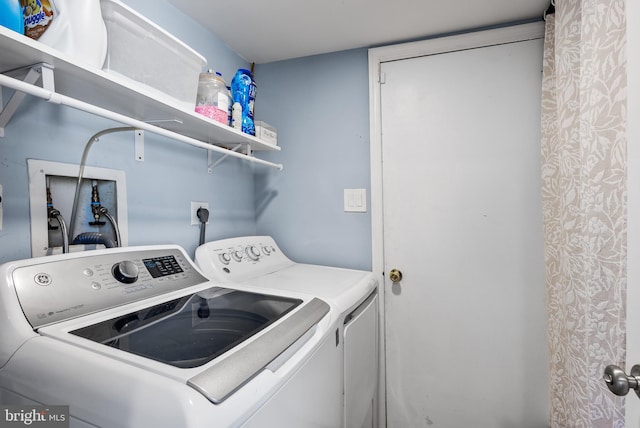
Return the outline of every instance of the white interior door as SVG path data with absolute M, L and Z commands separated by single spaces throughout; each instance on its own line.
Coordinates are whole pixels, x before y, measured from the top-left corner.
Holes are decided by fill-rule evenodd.
M 542 39 L 536 39 L 381 63 L 383 83 L 380 87 L 384 270 L 399 269 L 404 278 L 394 285 L 385 277 L 386 420 L 389 428 L 432 426 L 445 427 L 547 427 L 549 418 L 544 265 L 540 183 L 540 91 L 542 59 Z
M 640 364 L 640 312 L 636 309 L 640 307 L 640 264 L 636 262 L 640 257 L 640 144 L 640 78 L 640 28 L 637 24 L 637 18 L 640 14 L 640 2 L 627 1 L 625 5 L 627 13 L 627 82 L 628 86 L 627 113 L 627 154 L 628 166 L 627 187 L 628 201 L 627 220 L 628 224 L 627 279 L 627 354 L 625 371 L 629 373 L 633 364 Z M 626 427 L 631 428 L 640 428 L 640 399 L 632 392 L 626 397 Z M 624 362 L 612 362 L 612 364 L 621 364 Z

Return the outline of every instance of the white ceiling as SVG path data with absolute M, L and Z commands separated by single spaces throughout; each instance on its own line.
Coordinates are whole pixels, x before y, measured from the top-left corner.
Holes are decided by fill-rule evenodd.
M 321 0 L 205 0 L 168 0 L 211 31 L 249 62 L 264 63 L 354 48 L 378 46 L 426 38 L 431 36 L 532 19 L 540 19 L 550 0 Z

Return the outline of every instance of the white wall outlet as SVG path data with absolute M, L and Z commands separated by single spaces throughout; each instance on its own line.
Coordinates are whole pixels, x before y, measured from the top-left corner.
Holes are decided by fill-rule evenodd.
M 204 202 L 192 201 L 191 204 L 191 225 L 200 225 L 200 221 L 197 215 L 197 210 L 200 208 L 210 209 L 209 208 L 208 202 Z M 208 221 L 205 223 L 207 224 L 210 222 Z
M 366 189 L 344 189 L 344 212 L 367 212 L 366 193 Z

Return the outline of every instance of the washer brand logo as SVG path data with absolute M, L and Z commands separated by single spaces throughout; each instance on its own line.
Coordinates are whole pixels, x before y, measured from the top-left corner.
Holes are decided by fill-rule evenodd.
M 15 405 L 11 406 L 0 406 L 0 428 L 32 427 L 35 428 L 69 428 L 69 406 L 24 406 Z

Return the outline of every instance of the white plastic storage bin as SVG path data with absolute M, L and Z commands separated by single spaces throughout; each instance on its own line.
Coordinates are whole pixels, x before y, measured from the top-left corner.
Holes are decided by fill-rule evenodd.
M 207 62 L 204 57 L 180 40 L 118 0 L 101 0 L 101 9 L 107 32 L 107 53 L 103 69 L 109 73 L 119 74 L 159 90 L 177 100 L 182 107 L 190 111 L 194 109 L 197 92 L 199 74 Z

